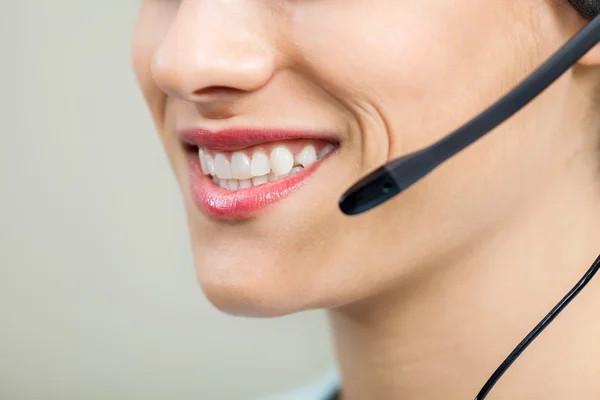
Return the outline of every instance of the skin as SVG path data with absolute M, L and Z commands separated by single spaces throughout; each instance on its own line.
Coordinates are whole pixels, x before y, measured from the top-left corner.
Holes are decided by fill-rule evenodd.
M 181 0 L 143 0 L 132 51 L 135 72 L 183 194 L 198 279 L 209 300 L 218 308 L 234 315 L 277 316 L 315 308 L 329 309 L 343 382 L 343 400 L 382 399 L 471 399 L 502 359 L 581 276 L 597 255 L 600 217 L 599 135 L 600 49 L 595 48 L 546 92 L 496 131 L 440 167 L 413 188 L 371 212 L 354 218 L 343 216 L 337 206 L 338 197 L 360 177 L 389 160 L 428 145 L 467 121 L 520 81 L 587 22 L 566 3 L 540 0 L 403 0 Z M 214 220 L 201 214 L 191 200 L 184 151 L 175 133 L 184 126 L 220 129 L 243 126 L 333 131 L 340 147 L 306 186 L 257 216 L 241 221 Z M 600 311 L 600 282 L 594 282 L 512 368 L 494 391 L 494 399 L 554 399 L 599 397 L 600 349 L 590 346 L 600 334 L 597 316 Z

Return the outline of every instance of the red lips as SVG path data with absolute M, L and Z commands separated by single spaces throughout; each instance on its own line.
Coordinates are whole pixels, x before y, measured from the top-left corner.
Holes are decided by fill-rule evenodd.
M 257 145 L 262 143 L 296 139 L 318 139 L 333 142 L 337 142 L 336 137 L 330 134 L 311 131 L 297 130 L 279 130 L 252 128 L 243 128 L 215 131 L 199 128 L 185 129 L 178 132 L 181 141 L 185 143 L 199 147 L 203 147 L 214 150 L 229 151 L 237 150 Z

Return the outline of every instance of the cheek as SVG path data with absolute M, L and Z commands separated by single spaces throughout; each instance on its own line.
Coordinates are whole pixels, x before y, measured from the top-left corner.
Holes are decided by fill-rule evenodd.
M 341 12 L 327 9 L 327 4 L 339 6 L 336 1 L 299 8 L 293 20 L 293 35 L 307 67 L 320 83 L 347 105 L 366 103 L 378 119 L 385 122 L 369 132 L 365 142 L 377 140 L 385 136 L 389 155 L 396 156 L 426 146 L 465 122 L 495 100 L 517 80 L 516 52 L 511 36 L 526 37 L 515 18 L 515 11 L 509 12 L 505 1 L 492 1 L 479 5 L 470 1 L 442 2 L 384 2 L 373 4 L 358 0 Z M 355 108 L 353 112 L 361 118 L 362 111 Z M 325 21 L 321 15 L 328 15 Z

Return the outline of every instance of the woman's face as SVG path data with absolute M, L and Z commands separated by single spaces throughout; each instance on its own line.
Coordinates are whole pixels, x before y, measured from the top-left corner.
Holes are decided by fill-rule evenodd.
M 566 141 L 561 133 L 559 118 L 564 111 L 568 82 L 564 78 L 498 130 L 439 168 L 410 190 L 368 213 L 353 217 L 343 216 L 338 207 L 339 196 L 359 178 L 389 160 L 432 143 L 484 109 L 524 77 L 566 40 L 569 22 L 544 0 L 251 0 L 143 0 L 134 42 L 134 68 L 185 199 L 197 276 L 210 301 L 226 312 L 247 315 L 279 315 L 311 308 L 340 306 L 371 296 L 428 272 L 427 266 L 474 251 L 479 240 L 499 233 L 524 211 L 561 164 Z

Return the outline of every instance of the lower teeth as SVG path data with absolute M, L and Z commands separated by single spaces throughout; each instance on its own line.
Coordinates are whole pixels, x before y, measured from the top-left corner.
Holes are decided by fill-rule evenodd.
M 250 179 L 243 180 L 231 179 L 220 179 L 215 176 L 211 176 L 214 183 L 224 189 L 229 190 L 236 190 L 243 189 L 255 186 L 259 186 L 263 184 L 276 181 L 287 177 L 295 173 L 304 169 L 301 165 L 293 168 L 289 173 L 279 176 L 275 176 L 272 172 L 267 175 Z

